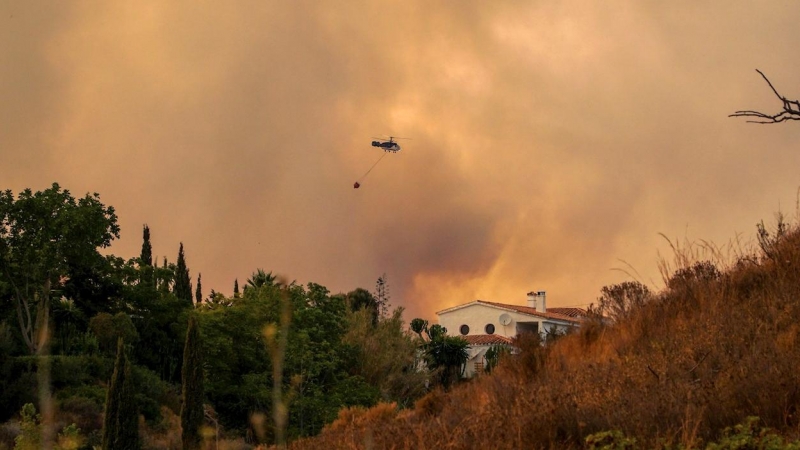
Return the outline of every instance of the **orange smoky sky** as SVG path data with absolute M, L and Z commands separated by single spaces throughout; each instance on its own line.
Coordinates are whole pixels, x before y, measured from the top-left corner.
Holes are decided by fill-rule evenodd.
M 739 108 L 776 112 L 781 105 L 754 69 L 762 69 L 785 96 L 800 98 L 800 59 L 795 31 L 800 2 L 714 2 L 476 1 L 106 1 L 38 2 L 1 0 L 0 9 L 0 189 L 44 189 L 54 180 L 77 195 L 98 191 L 104 203 L 116 207 L 123 234 L 110 251 L 126 258 L 139 255 L 142 224 L 150 226 L 155 255 L 174 260 L 183 241 L 192 278 L 202 272 L 203 288 L 231 294 L 235 278 L 242 284 L 257 268 L 324 285 L 335 293 L 362 287 L 372 290 L 379 275 L 388 274 L 392 305 L 406 307 L 406 320 L 478 298 L 521 303 L 529 290 L 547 290 L 549 306 L 586 305 L 595 300 L 602 286 L 637 278 L 657 290 L 662 284 L 658 269 L 659 254 L 670 258 L 669 239 L 752 243 L 757 221 L 772 223 L 778 209 L 793 215 L 800 178 L 800 124 L 754 125 L 726 116 Z M 409 137 L 400 153 L 387 155 L 355 191 L 352 186 L 382 154 L 369 143 L 378 134 Z

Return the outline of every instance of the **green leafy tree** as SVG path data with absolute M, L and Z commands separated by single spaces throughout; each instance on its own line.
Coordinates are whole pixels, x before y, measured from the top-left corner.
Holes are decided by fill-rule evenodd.
M 500 360 L 507 355 L 509 355 L 511 351 L 509 347 L 504 345 L 492 345 L 486 352 L 484 356 L 486 360 L 486 365 L 485 369 L 488 374 L 498 365 Z
M 167 258 L 165 256 L 163 259 L 163 264 L 161 270 L 156 277 L 157 284 L 159 292 L 163 294 L 167 294 L 171 292 L 171 288 L 175 282 L 176 278 L 176 269 L 174 265 L 168 264 Z
M 437 375 L 438 382 L 444 389 L 448 389 L 459 380 L 468 359 L 468 342 L 460 337 L 447 335 L 447 329 L 437 323 L 426 328 L 427 322 L 415 318 L 412 322 L 412 329 L 425 331 L 428 340 L 423 339 L 421 346 L 427 367 L 432 373 Z
M 37 414 L 35 406 L 30 403 L 26 403 L 23 407 L 20 413 L 21 418 L 20 425 L 20 433 L 15 439 L 15 450 L 39 450 L 43 448 L 52 448 L 55 450 L 78 450 L 84 441 L 80 434 L 80 430 L 74 423 L 66 426 L 63 429 L 58 435 L 55 443 L 45 442 L 42 435 L 41 415 Z
M 238 299 L 223 299 L 225 307 L 206 307 L 198 309 L 206 357 L 207 378 L 204 384 L 208 401 L 214 405 L 222 424 L 228 427 L 242 427 L 254 413 L 262 413 L 264 417 L 275 417 L 274 395 L 279 385 L 281 402 L 288 410 L 287 438 L 317 434 L 326 423 L 333 421 L 343 406 L 371 406 L 380 398 L 380 391 L 366 382 L 362 376 L 352 373 L 356 355 L 353 346 L 342 341 L 347 329 L 347 306 L 343 296 L 331 296 L 325 287 L 313 283 L 303 286 L 274 282 L 273 284 L 249 285 Z M 271 338 L 273 348 L 277 350 L 283 336 L 287 337 L 283 370 L 277 371 L 269 351 Z M 285 334 L 281 329 L 285 300 L 290 301 L 291 325 Z M 255 433 L 268 442 L 275 442 L 274 428 L 265 429 L 263 434 Z M 264 327 L 274 323 L 271 334 L 264 334 Z
M 101 313 L 91 319 L 89 327 L 93 333 L 97 338 L 100 348 L 106 355 L 113 355 L 116 348 L 117 342 L 121 339 L 126 342 L 132 343 L 137 341 L 139 337 L 137 330 L 130 318 L 126 313 L 120 312 L 112 316 L 110 313 Z
M 186 264 L 183 245 L 184 244 L 180 243 L 179 253 L 175 268 L 175 283 L 173 289 L 174 294 L 177 298 L 185 301 L 188 305 L 192 305 L 192 287 L 190 279 L 189 271 Z
M 102 438 L 102 450 L 128 450 L 140 448 L 140 443 L 138 429 L 138 413 L 131 371 L 131 366 L 128 359 L 123 340 L 119 339 L 117 347 L 117 354 L 113 373 L 110 382 L 106 400 Z
M 15 449 L 22 450 L 38 450 L 42 448 L 42 435 L 40 427 L 41 417 L 36 411 L 35 405 L 28 403 L 23 406 L 21 412 L 20 429 L 20 433 L 15 439 Z
M 234 284 L 233 294 L 234 298 L 239 298 L 240 296 L 240 292 L 239 288 L 238 279 L 235 279 Z
M 380 305 L 374 295 L 365 289 L 361 288 L 357 288 L 346 295 L 345 300 L 352 311 L 357 311 L 365 308 L 370 314 L 372 318 L 372 324 L 375 325 L 378 323 L 378 319 L 380 315 Z
M 50 322 L 50 301 L 53 290 L 59 288 L 68 276 L 70 267 L 102 259 L 97 249 L 109 247 L 112 240 L 119 237 L 119 228 L 114 208 L 103 205 L 96 193 L 77 200 L 55 182 L 50 189 L 34 193 L 28 188 L 15 198 L 10 190 L 0 194 L 0 276 L 12 293 L 22 338 L 30 353 L 37 353 L 45 346 Z
M 411 330 L 418 335 L 419 338 L 422 339 L 422 333 L 426 331 L 428 326 L 428 321 L 420 318 L 416 318 L 411 321 L 410 326 Z
M 203 407 L 204 394 L 203 379 L 203 364 L 200 332 L 195 315 L 190 315 L 185 345 L 182 372 L 182 397 L 183 401 L 181 412 L 182 441 L 184 450 L 196 450 L 201 448 L 202 439 L 201 432 L 204 412 Z
M 361 377 L 369 384 L 379 389 L 382 401 L 387 403 L 396 402 L 399 407 L 411 407 L 415 400 L 425 394 L 428 375 L 423 371 L 416 370 L 417 354 L 417 338 L 405 329 L 402 317 L 403 309 L 398 307 L 390 316 L 381 317 L 375 326 L 372 315 L 367 309 L 347 313 L 347 331 L 343 338 L 343 342 L 356 348 L 356 358 L 351 367 L 351 373 Z

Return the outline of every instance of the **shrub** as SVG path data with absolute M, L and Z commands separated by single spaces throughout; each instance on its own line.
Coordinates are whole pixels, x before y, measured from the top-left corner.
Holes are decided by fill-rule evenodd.
M 763 450 L 800 450 L 800 442 L 787 442 L 773 430 L 757 426 L 760 418 L 752 416 L 746 418 L 744 422 L 732 428 L 725 428 L 723 436 L 718 443 L 712 443 L 707 446 L 705 450 L 746 450 L 750 449 Z

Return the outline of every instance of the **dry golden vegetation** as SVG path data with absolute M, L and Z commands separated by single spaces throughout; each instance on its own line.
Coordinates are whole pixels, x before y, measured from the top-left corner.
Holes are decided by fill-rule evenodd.
M 760 424 L 772 428 L 785 437 L 796 440 L 800 429 L 800 230 L 784 228 L 775 235 L 760 234 L 758 254 L 737 256 L 720 270 L 716 264 L 687 257 L 687 253 L 677 249 L 677 268 L 666 280 L 666 288 L 613 325 L 593 318 L 578 331 L 545 348 L 534 339 L 519 339 L 520 354 L 506 358 L 494 372 L 458 386 L 450 392 L 435 391 L 418 401 L 413 409 L 398 410 L 393 404 L 382 404 L 370 409 L 348 408 L 317 437 L 291 443 L 293 449 L 353 449 L 584 448 L 586 437 L 606 430 L 635 439 L 637 448 L 702 448 L 722 438 L 726 427 L 747 423 L 749 415 L 760 417 Z

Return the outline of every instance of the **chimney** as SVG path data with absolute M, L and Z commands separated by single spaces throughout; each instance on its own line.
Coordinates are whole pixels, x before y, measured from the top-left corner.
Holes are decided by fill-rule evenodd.
M 536 301 L 537 297 L 536 296 L 536 292 L 530 291 L 532 292 L 527 293 L 527 306 L 535 309 L 536 307 L 537 302 Z
M 538 299 L 536 303 L 536 308 L 538 312 L 545 313 L 546 311 L 546 292 L 544 291 L 538 291 L 536 294 L 538 298 Z
M 527 306 L 531 308 L 535 308 L 537 312 L 544 313 L 546 312 L 546 292 L 542 291 L 532 292 L 527 293 Z

